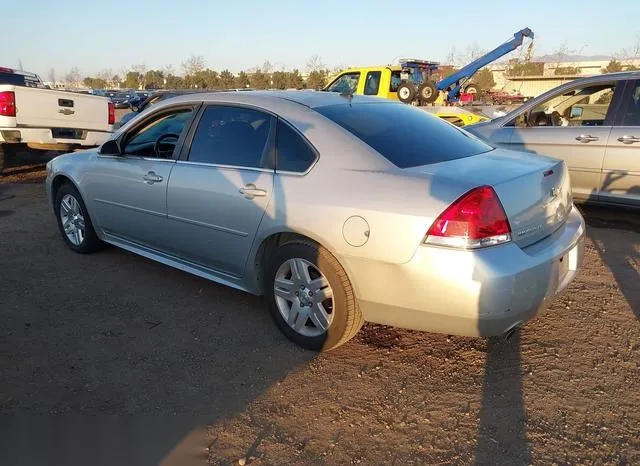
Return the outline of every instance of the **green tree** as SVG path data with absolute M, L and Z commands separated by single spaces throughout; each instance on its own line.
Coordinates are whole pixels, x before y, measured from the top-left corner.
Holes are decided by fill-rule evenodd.
M 315 70 L 310 72 L 308 77 L 306 81 L 306 88 L 311 89 L 319 90 L 323 88 L 326 84 L 327 74 L 326 70 L 321 70 L 317 71 Z
M 159 70 L 150 70 L 146 72 L 145 79 L 145 87 L 148 89 L 160 89 L 164 87 L 164 73 Z
M 240 71 L 236 77 L 235 80 L 235 87 L 238 88 L 246 88 L 250 86 L 250 82 L 249 77 L 246 72 L 242 71 Z
M 107 83 L 106 80 L 99 78 L 89 77 L 85 77 L 83 80 L 83 84 L 87 87 L 95 89 L 103 89 L 107 87 Z
M 286 89 L 287 85 L 287 77 L 288 73 L 281 71 L 277 71 L 272 74 L 271 79 L 272 87 L 276 89 L 280 89 L 282 90 Z
M 506 73 L 509 76 L 515 77 L 520 76 L 539 76 L 543 75 L 544 67 L 544 62 L 517 62 L 512 63 L 509 67 Z
M 166 89 L 182 89 L 186 88 L 186 86 L 182 77 L 176 76 L 172 74 L 168 74 L 166 77 Z
M 612 59 L 608 64 L 608 65 L 601 70 L 603 74 L 607 73 L 611 73 L 623 71 L 623 67 L 621 63 L 615 59 Z
M 287 73 L 286 80 L 286 88 L 293 89 L 302 89 L 304 86 L 304 81 L 298 69 L 295 69 L 291 72 Z
M 629 65 L 625 67 L 625 71 L 633 71 L 640 70 L 640 67 L 633 65 Z
M 493 88 L 496 84 L 494 79 L 491 70 L 485 67 L 481 69 L 473 76 L 472 81 L 474 83 L 482 90 L 488 90 Z
M 577 67 L 571 66 L 557 66 L 555 69 L 554 74 L 556 75 L 563 76 L 561 75 L 568 76 L 575 75 L 579 74 L 579 70 Z
M 220 73 L 220 80 L 221 86 L 225 89 L 230 89 L 234 87 L 235 78 L 233 74 L 227 68 Z
M 139 72 L 133 71 L 129 71 L 126 76 L 123 84 L 125 88 L 133 89 L 137 89 L 140 81 L 141 80 L 141 76 Z
M 249 77 L 251 87 L 257 89 L 268 89 L 270 86 L 270 80 L 268 76 L 259 69 Z

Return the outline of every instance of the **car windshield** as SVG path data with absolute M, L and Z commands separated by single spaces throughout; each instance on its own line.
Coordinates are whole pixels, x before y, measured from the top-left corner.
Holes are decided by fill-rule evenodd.
M 398 167 L 405 168 L 432 164 L 467 157 L 490 151 L 492 147 L 476 138 L 437 117 L 408 105 L 397 103 L 378 102 L 354 105 L 344 104 L 316 108 L 318 112 L 347 130 L 366 143 Z

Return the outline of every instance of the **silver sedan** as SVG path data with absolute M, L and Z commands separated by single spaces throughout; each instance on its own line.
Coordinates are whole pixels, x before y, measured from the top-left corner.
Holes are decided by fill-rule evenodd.
M 124 126 L 98 149 L 59 156 L 47 165 L 46 189 L 64 241 L 72 250 L 82 253 L 95 252 L 108 243 L 219 283 L 264 296 L 276 324 L 291 340 L 308 349 L 325 350 L 337 347 L 353 337 L 365 321 L 428 331 L 474 336 L 487 336 L 507 334 L 534 316 L 549 297 L 563 290 L 574 278 L 583 259 L 584 221 L 573 205 L 567 168 L 563 161 L 496 149 L 458 128 L 411 106 L 375 98 L 306 91 L 258 92 L 184 95 L 158 104 Z

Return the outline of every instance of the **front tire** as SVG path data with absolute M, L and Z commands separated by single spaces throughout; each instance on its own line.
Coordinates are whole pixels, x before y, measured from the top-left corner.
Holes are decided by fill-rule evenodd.
M 102 243 L 96 234 L 87 210 L 82 198 L 77 190 L 73 185 L 66 183 L 59 188 L 56 194 L 54 208 L 59 229 L 64 240 L 68 247 L 78 253 L 90 253 L 98 251 L 102 247 Z
M 344 270 L 335 257 L 325 249 L 315 243 L 304 241 L 294 241 L 279 247 L 268 261 L 266 271 L 266 295 L 271 315 L 282 332 L 291 340 L 300 346 L 311 350 L 326 351 L 336 348 L 353 338 L 362 326 L 364 321 L 349 280 Z

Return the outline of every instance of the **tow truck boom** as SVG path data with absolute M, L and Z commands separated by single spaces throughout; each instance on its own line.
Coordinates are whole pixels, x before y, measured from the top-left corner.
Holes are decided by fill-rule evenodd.
M 466 65 L 459 70 L 436 83 L 436 88 L 440 91 L 445 92 L 447 102 L 453 103 L 457 101 L 462 87 L 478 70 L 521 46 L 525 37 L 532 39 L 534 38 L 534 32 L 529 28 L 524 28 L 514 34 L 513 38 L 505 42 L 494 49 Z

